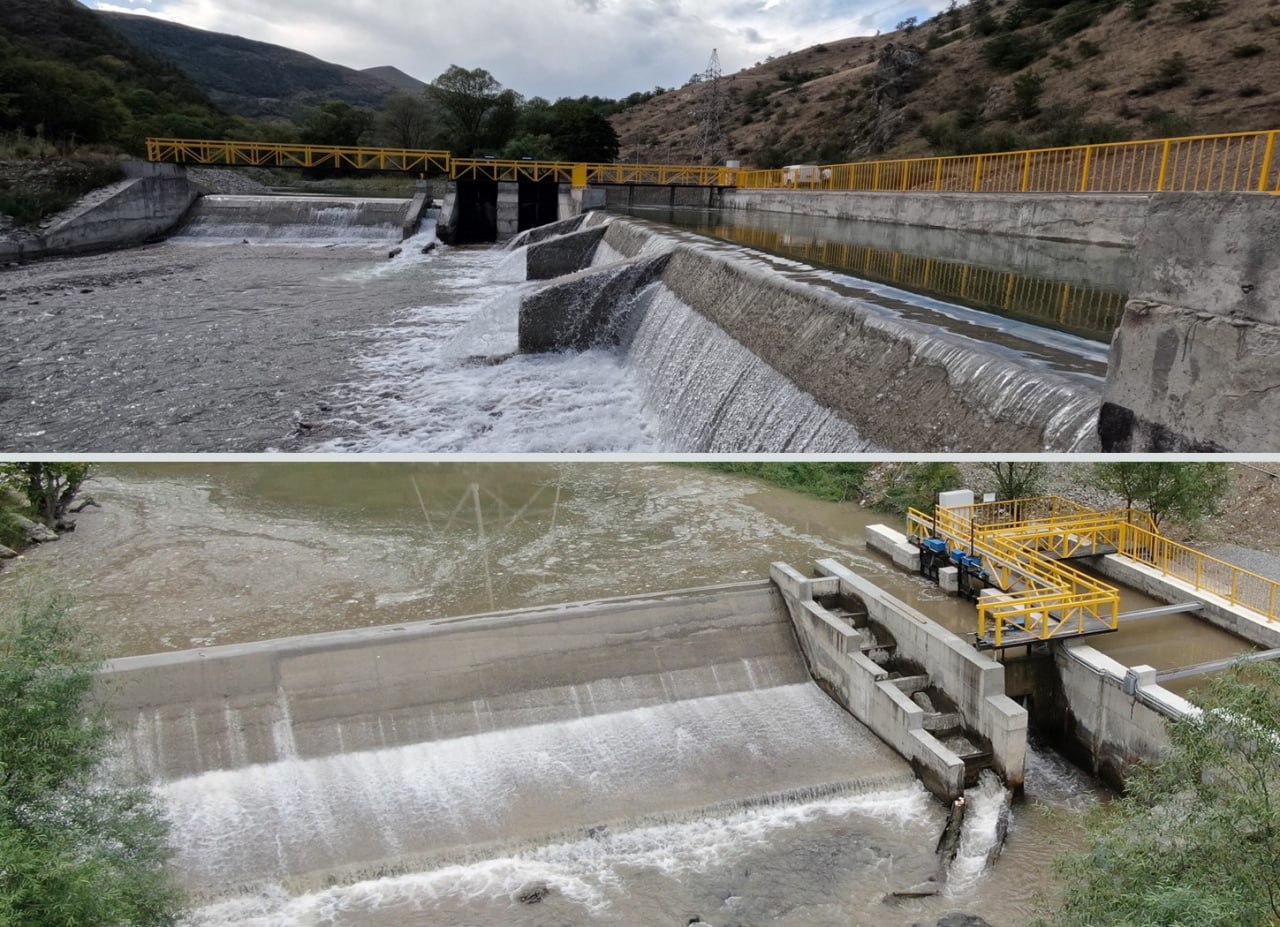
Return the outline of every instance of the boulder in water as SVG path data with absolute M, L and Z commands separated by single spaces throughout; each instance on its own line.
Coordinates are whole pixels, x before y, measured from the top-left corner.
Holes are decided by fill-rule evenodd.
M 539 903 L 550 894 L 550 888 L 544 882 L 539 884 L 529 887 L 521 891 L 517 896 L 518 901 L 524 904 L 535 904 Z
M 950 913 L 938 920 L 936 927 L 992 927 L 985 919 L 977 916 L 960 913 Z

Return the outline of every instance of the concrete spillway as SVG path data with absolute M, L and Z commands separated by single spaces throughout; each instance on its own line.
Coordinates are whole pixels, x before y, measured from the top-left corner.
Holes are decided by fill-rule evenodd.
M 128 730 L 127 753 L 154 777 L 174 821 L 178 862 L 186 882 L 206 898 L 279 883 L 301 892 L 381 874 L 418 871 L 492 854 L 496 849 L 578 840 L 600 825 L 673 824 L 713 806 L 721 812 L 882 791 L 918 793 L 907 764 L 810 683 L 778 594 L 764 583 L 687 594 L 330 634 L 114 661 L 101 678 Z
M 873 296 L 814 269 L 637 222 L 589 216 L 582 231 L 530 245 L 527 261 L 531 279 L 565 274 L 523 301 L 520 325 L 521 348 L 534 351 L 612 344 L 621 349 L 644 388 L 648 407 L 662 410 L 679 443 L 694 450 L 832 451 L 874 448 L 900 450 L 1084 450 L 1094 446 L 1103 367 L 1100 347 L 1066 336 L 987 324 L 971 315 L 948 316 L 946 308 L 896 294 Z M 568 240 L 583 237 L 587 247 L 573 247 Z M 603 233 L 591 225 L 607 220 Z M 624 274 L 634 285 L 618 285 Z
M 176 234 L 178 240 L 220 242 L 360 242 L 399 241 L 411 207 L 410 201 L 387 198 L 282 196 L 236 196 L 208 195 L 196 201 Z

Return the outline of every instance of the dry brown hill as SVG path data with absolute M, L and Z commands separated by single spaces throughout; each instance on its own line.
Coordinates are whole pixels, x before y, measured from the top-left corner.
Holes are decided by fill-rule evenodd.
M 724 77 L 726 156 L 760 168 L 803 162 L 829 163 L 873 157 L 999 150 L 1135 138 L 1280 128 L 1280 0 L 975 0 L 914 27 L 879 36 L 836 39 Z M 703 84 L 692 83 L 613 116 L 625 160 L 698 161 Z

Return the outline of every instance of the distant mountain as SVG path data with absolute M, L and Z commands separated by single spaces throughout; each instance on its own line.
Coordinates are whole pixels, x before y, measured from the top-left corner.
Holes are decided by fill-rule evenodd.
M 363 69 L 361 73 L 380 80 L 403 92 L 415 95 L 421 93 L 427 84 L 407 74 L 392 66 L 381 66 Z
M 364 72 L 324 61 L 298 51 L 237 36 L 196 29 L 147 16 L 100 11 L 100 16 L 136 47 L 181 69 L 194 83 L 206 90 L 212 99 L 229 111 L 251 117 L 279 117 L 298 121 L 308 108 L 326 101 L 335 100 L 379 110 L 389 95 L 404 89 L 406 83 L 423 86 L 394 68 L 377 68 Z

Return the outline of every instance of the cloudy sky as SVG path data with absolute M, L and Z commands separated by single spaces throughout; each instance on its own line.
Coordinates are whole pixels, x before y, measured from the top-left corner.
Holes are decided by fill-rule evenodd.
M 677 86 L 706 67 L 713 49 L 717 50 L 725 73 L 820 42 L 892 29 L 897 22 L 914 14 L 922 20 L 947 6 L 947 0 L 470 0 L 448 3 L 443 0 L 84 0 L 90 7 L 151 15 L 198 28 L 232 34 L 291 47 L 329 61 L 357 68 L 391 64 L 427 82 L 453 64 L 487 68 L 502 84 L 529 96 L 557 97 L 590 94 L 617 97 L 656 86 Z

